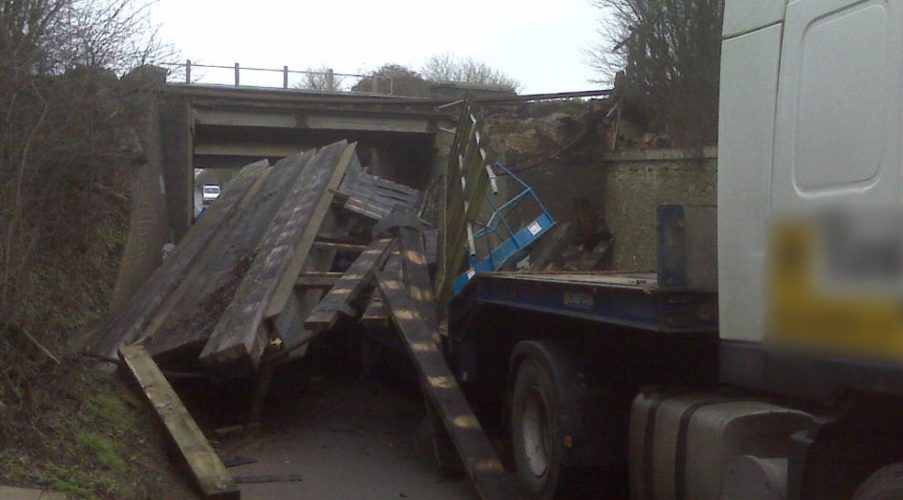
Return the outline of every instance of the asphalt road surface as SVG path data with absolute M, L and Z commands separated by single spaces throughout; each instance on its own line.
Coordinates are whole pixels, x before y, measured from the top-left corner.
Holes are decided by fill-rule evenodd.
M 422 416 L 422 403 L 415 391 L 405 391 L 397 385 L 372 376 L 362 377 L 353 370 L 331 369 L 321 377 L 293 373 L 290 366 L 272 389 L 265 409 L 260 431 L 226 443 L 229 455 L 253 459 L 256 463 L 229 468 L 235 477 L 298 474 L 303 481 L 240 484 L 243 499 L 283 499 L 306 498 L 333 499 L 474 499 L 478 496 L 467 479 L 458 474 L 441 471 L 432 465 L 422 449 L 418 452 L 413 436 Z

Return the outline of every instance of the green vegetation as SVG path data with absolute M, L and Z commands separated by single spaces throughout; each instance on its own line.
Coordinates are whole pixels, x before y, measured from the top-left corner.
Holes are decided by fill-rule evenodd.
M 79 366 L 56 370 L 52 375 L 53 381 L 43 388 L 49 391 L 34 401 L 36 418 L 21 424 L 15 433 L 6 436 L 11 444 L 0 450 L 0 484 L 39 486 L 68 493 L 74 498 L 94 499 L 155 497 L 165 490 L 169 466 L 156 440 L 159 428 L 150 409 L 144 405 L 133 406 L 129 399 L 119 394 L 127 389 L 106 375 Z M 154 439 L 148 439 L 148 429 L 153 432 Z

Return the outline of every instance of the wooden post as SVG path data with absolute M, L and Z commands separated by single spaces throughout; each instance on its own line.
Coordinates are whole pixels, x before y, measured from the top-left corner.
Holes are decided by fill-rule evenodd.
M 240 67 L 238 62 L 237 61 L 234 65 L 234 77 L 235 85 L 237 88 L 240 84 Z

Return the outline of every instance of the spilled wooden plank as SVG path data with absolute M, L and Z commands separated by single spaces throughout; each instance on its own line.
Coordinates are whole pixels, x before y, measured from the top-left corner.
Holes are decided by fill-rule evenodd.
M 421 202 L 423 193 L 410 187 L 367 174 L 357 168 L 351 169 L 338 190 L 339 198 L 344 199 L 344 207 L 348 210 L 376 220 L 386 216 L 396 207 L 416 208 Z
M 296 277 L 304 266 L 314 241 L 318 240 L 321 226 L 332 204 L 334 190 L 341 181 L 349 165 L 360 163 L 355 153 L 356 143 L 349 144 L 345 140 L 322 149 L 333 164 L 328 167 L 330 174 L 323 189 L 317 188 L 320 193 L 310 215 L 306 217 L 303 230 L 292 248 L 293 252 L 285 270 L 278 281 L 265 311 L 265 317 L 270 318 L 280 313 L 294 288 Z M 331 147 L 333 151 L 325 151 Z M 335 154 L 338 159 L 332 159 Z
M 431 281 L 428 270 L 428 261 L 424 241 L 426 234 L 411 228 L 402 226 L 398 228 L 398 237 L 401 248 L 403 276 L 403 281 L 418 310 L 418 314 L 423 318 L 427 325 L 442 334 L 443 330 L 438 329 L 436 305 Z M 433 420 L 436 431 L 433 438 L 434 455 L 438 464 L 451 467 L 460 467 L 461 462 L 452 450 L 451 438 L 444 429 L 436 408 L 427 395 L 429 388 L 424 386 L 424 395 L 428 418 Z
M 376 273 L 379 289 L 388 307 L 391 318 L 398 329 L 421 377 L 423 385 L 430 400 L 438 412 L 481 498 L 515 499 L 521 496 L 510 474 L 506 472 L 447 364 L 438 346 L 439 334 L 434 324 L 430 326 L 418 311 L 418 303 L 410 296 L 401 280 L 384 272 Z
M 212 242 L 204 257 L 200 258 L 182 287 L 166 301 L 173 305 L 165 316 L 161 313 L 144 334 L 149 352 L 159 361 L 169 357 L 196 356 L 204 346 L 224 310 L 233 299 L 233 295 L 248 269 L 260 241 L 264 236 L 268 225 L 285 198 L 292 181 L 300 175 L 313 156 L 313 150 L 304 154 L 286 158 L 264 172 L 242 201 L 237 214 Z
M 241 376 L 257 368 L 269 339 L 268 330 L 263 323 L 265 318 L 275 316 L 282 311 L 291 296 L 299 274 L 309 253 L 332 199 L 329 189 L 338 184 L 354 153 L 354 146 L 342 141 L 320 149 L 293 185 L 283 205 L 276 214 L 248 270 L 199 356 L 201 363 L 223 377 Z
M 409 227 L 402 226 L 398 228 L 398 237 L 401 249 L 401 258 L 404 281 L 411 297 L 415 301 L 419 312 L 429 326 L 437 325 L 437 319 L 433 289 L 427 266 L 427 262 L 422 233 Z
M 104 336 L 87 350 L 94 355 L 115 360 L 119 347 L 132 343 L 140 337 L 156 315 L 170 294 L 183 284 L 185 278 L 205 249 L 235 213 L 245 194 L 268 164 L 264 161 L 245 166 L 240 172 L 239 176 L 227 185 L 220 198 L 207 209 L 202 217 L 194 224 L 174 251 L 151 276 L 126 306 L 116 317 Z
M 352 264 L 314 309 L 305 321 L 305 327 L 316 330 L 325 330 L 333 327 L 337 321 L 340 312 L 349 310 L 351 304 L 371 281 L 374 269 L 381 266 L 388 254 L 394 238 L 383 238 L 374 241 Z
M 125 346 L 118 351 L 125 365 L 140 387 L 146 398 L 166 428 L 184 458 L 199 489 L 206 498 L 240 499 L 240 493 L 233 480 L 220 458 L 213 449 L 165 377 L 144 347 L 140 345 Z

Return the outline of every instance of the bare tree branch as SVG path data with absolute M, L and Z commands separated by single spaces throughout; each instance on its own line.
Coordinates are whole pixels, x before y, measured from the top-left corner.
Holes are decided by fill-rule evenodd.
M 652 130 L 668 133 L 686 145 L 700 145 L 717 141 L 717 109 L 720 55 L 720 38 L 725 0 L 590 0 L 600 11 L 604 20 L 599 29 L 600 42 L 586 51 L 587 61 L 604 82 L 615 85 L 616 90 L 636 119 L 647 124 Z
M 519 81 L 481 62 L 468 58 L 459 58 L 450 53 L 435 54 L 426 62 L 421 70 L 422 77 L 434 82 L 445 82 L 466 83 L 501 86 L 516 91 L 522 86 Z

